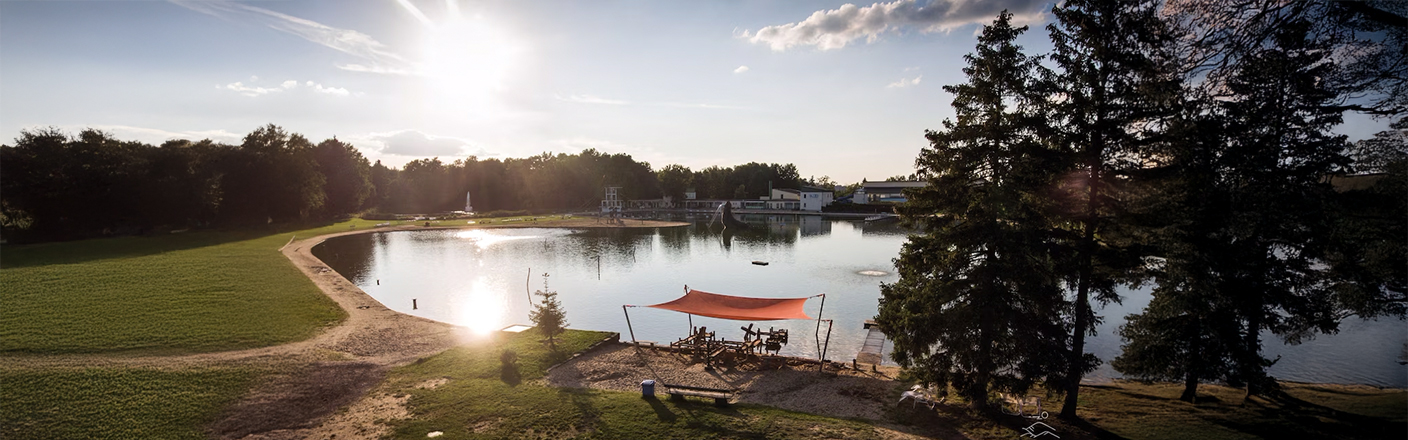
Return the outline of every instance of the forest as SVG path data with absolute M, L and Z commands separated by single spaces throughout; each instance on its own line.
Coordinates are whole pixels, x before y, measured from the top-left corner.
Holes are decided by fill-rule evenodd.
M 330 220 L 361 213 L 442 213 L 464 209 L 465 193 L 469 192 L 476 212 L 567 212 L 597 209 L 605 185 L 620 186 L 625 199 L 655 199 L 666 195 L 681 200 L 686 189 L 695 187 L 698 198 L 753 198 L 768 195 L 768 187 L 795 188 L 803 183 L 794 165 L 748 163 L 731 167 L 712 166 L 696 171 L 673 163 L 657 170 L 624 154 L 608 154 L 589 149 L 576 154 L 546 153 L 526 158 L 489 159 L 463 158 L 447 163 L 437 158 L 413 160 L 399 169 L 369 162 L 355 146 L 333 138 L 316 143 L 272 124 L 253 130 L 237 145 L 176 139 L 157 146 L 118 139 L 100 130 L 89 129 L 72 136 L 54 127 L 25 131 L 10 145 L 0 145 L 0 235 L 12 242 L 48 241 L 172 231 L 198 227 L 242 227 Z
M 967 82 L 947 86 L 956 116 L 926 134 L 930 144 L 916 158 L 916 174 L 929 185 L 912 190 L 900 214 L 921 231 L 911 236 L 896 262 L 900 280 L 884 285 L 877 320 L 894 342 L 894 359 L 923 381 L 950 386 L 976 408 L 991 408 L 994 393 L 1025 393 L 1038 389 L 1065 399 L 1060 416 L 1074 418 L 1083 378 L 1103 362 L 1084 347 L 1100 319 L 1094 306 L 1120 301 L 1119 288 L 1152 286 L 1152 303 L 1121 326 L 1122 352 L 1110 364 L 1127 378 L 1182 383 L 1182 400 L 1197 402 L 1200 383 L 1222 383 L 1245 389 L 1247 397 L 1281 397 L 1267 369 L 1279 360 L 1263 356 L 1263 344 L 1298 342 L 1335 331 L 1349 318 L 1403 319 L 1408 303 L 1408 139 L 1405 40 L 1408 4 L 1400 2 L 1316 2 L 1188 0 L 1144 1 L 1069 0 L 1054 7 L 1047 29 L 1052 52 L 1032 55 L 1016 43 L 1024 32 L 1005 11 L 978 35 L 976 49 L 964 58 Z M 1356 143 L 1333 131 L 1350 112 L 1390 121 L 1390 129 Z

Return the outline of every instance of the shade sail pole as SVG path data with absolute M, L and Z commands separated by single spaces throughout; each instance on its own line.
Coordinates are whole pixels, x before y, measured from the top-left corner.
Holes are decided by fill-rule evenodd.
M 817 324 L 815 334 L 815 336 L 819 358 L 819 372 L 823 361 L 822 357 L 822 346 L 820 338 L 819 331 L 825 304 L 826 295 L 825 293 L 816 295 L 822 298 L 817 317 Z
M 623 311 L 625 315 L 626 321 L 628 325 L 628 330 L 630 333 L 631 339 L 633 344 L 637 342 L 629 319 L 629 314 L 627 309 L 628 305 L 622 305 Z
M 834 320 L 829 319 L 825 321 L 827 321 L 828 327 L 828 332 L 825 344 L 822 349 L 821 354 L 821 359 L 820 364 L 824 366 L 825 358 L 826 353 L 829 348 L 829 341 L 834 325 Z

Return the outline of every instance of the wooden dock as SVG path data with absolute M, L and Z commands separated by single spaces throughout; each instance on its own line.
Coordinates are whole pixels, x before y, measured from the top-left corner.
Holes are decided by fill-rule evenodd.
M 860 351 L 855 358 L 856 362 L 877 365 L 881 364 L 883 357 L 882 353 L 886 336 L 878 325 L 872 320 L 867 320 L 863 326 L 869 330 L 864 343 Z

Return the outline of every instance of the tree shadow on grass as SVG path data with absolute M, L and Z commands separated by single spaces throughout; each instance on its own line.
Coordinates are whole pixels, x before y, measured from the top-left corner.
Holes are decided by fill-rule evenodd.
M 1408 431 L 1408 423 L 1404 423 L 1342 411 L 1306 401 L 1284 393 L 1277 393 L 1267 399 L 1252 399 L 1240 404 L 1237 408 L 1222 406 L 1216 416 L 1202 417 L 1207 421 L 1233 430 L 1264 438 L 1322 438 L 1353 439 L 1400 438 Z M 1243 411 L 1249 414 L 1245 417 L 1236 417 L 1225 413 L 1232 411 Z
M 503 382 L 511 386 L 516 386 L 522 383 L 522 377 L 517 363 L 510 363 L 501 365 L 500 377 Z
M 675 422 L 679 418 L 666 405 L 657 398 L 653 396 L 641 398 L 644 400 L 650 405 L 656 414 L 658 419 L 665 422 Z

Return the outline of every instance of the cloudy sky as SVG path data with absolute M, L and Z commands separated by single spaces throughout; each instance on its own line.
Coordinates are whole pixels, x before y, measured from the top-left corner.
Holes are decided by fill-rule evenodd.
M 1034 54 L 1050 50 L 1043 29 L 1051 4 L 1040 0 L 907 0 L 868 4 L 771 0 L 754 2 L 361 0 L 323 1 L 0 1 L 0 139 L 10 140 L 29 127 L 98 128 L 127 139 L 156 143 L 173 138 L 210 139 L 233 143 L 262 124 L 273 123 L 317 141 L 335 136 L 358 146 L 369 159 L 394 166 L 422 157 L 515 157 L 592 148 L 609 153 L 627 153 L 658 168 L 674 162 L 693 168 L 756 162 L 796 163 L 803 176 L 827 176 L 844 183 L 910 173 L 925 131 L 953 114 L 942 85 L 961 82 L 962 56 L 972 50 L 976 29 L 1006 7 L 1032 27 L 1023 44 Z M 1370 136 L 1385 124 L 1356 117 L 1340 129 L 1356 139 Z

